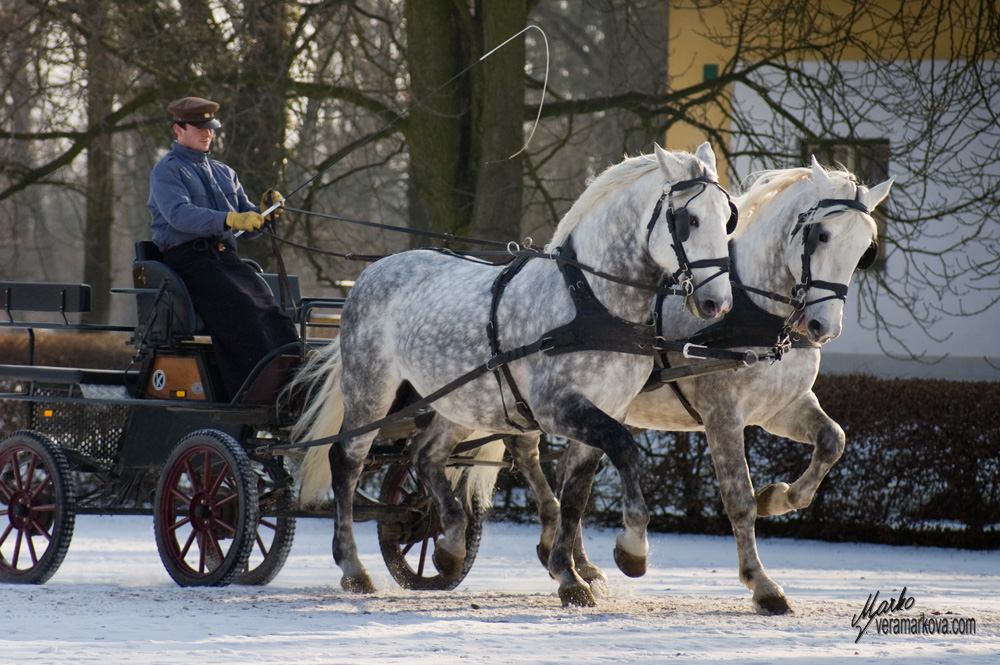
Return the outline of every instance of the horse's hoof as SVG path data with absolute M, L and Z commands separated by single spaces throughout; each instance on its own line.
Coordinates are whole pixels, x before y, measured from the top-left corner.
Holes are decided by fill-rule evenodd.
M 365 594 L 373 594 L 377 592 L 377 589 L 367 572 L 349 577 L 347 576 L 342 576 L 341 585 L 344 590 L 352 593 Z
M 626 576 L 634 578 L 641 577 L 646 573 L 647 567 L 646 557 L 633 555 L 616 545 L 614 552 L 614 558 L 618 567 Z
M 447 579 L 453 581 L 461 579 L 462 575 L 462 566 L 465 558 L 458 558 L 440 547 L 436 547 L 432 555 L 432 561 L 439 573 Z
M 549 556 L 552 549 L 540 543 L 536 547 L 536 553 L 541 564 L 547 569 L 548 565 Z
M 785 514 L 790 508 L 783 510 L 772 504 L 782 503 L 787 505 L 787 496 L 790 486 L 786 483 L 782 482 L 766 486 L 756 493 L 757 515 L 761 517 Z
M 758 614 L 769 616 L 785 615 L 795 613 L 788 602 L 786 597 L 781 595 L 757 598 L 753 597 L 753 605 L 754 611 Z
M 596 600 L 590 588 L 584 584 L 574 584 L 559 587 L 559 595 L 563 606 L 593 607 L 597 605 Z
M 578 575 L 586 582 L 591 585 L 595 583 L 607 583 L 607 578 L 601 569 L 588 562 L 587 564 L 575 568 Z

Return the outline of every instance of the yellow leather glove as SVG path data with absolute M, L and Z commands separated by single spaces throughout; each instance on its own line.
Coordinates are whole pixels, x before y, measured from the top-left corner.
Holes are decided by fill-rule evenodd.
M 245 231 L 254 231 L 260 228 L 264 222 L 263 218 L 260 213 L 250 211 L 241 213 L 237 212 L 231 212 L 227 214 L 226 220 L 226 224 L 233 229 Z
M 284 198 L 276 189 L 270 188 L 263 195 L 260 206 L 262 213 L 268 209 L 276 203 L 283 202 Z M 266 221 L 272 224 L 283 211 L 283 206 L 275 209 L 272 213 L 267 216 Z

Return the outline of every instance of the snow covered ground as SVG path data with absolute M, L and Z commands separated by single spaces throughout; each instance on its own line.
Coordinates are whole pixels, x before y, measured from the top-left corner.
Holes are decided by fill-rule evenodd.
M 931 548 L 895 547 L 771 539 L 759 541 L 761 557 L 770 574 L 782 584 L 796 611 L 789 617 L 763 617 L 752 614 L 748 591 L 737 582 L 735 546 L 731 538 L 651 534 L 650 572 L 636 580 L 625 578 L 612 564 L 613 531 L 586 530 L 587 550 L 610 578 L 596 609 L 561 608 L 555 585 L 535 559 L 536 527 L 487 523 L 478 557 L 463 585 L 451 592 L 405 592 L 392 581 L 379 555 L 374 524 L 358 524 L 358 545 L 381 592 L 370 598 L 343 593 L 330 552 L 331 521 L 300 519 L 295 544 L 283 572 L 267 587 L 178 588 L 167 575 L 156 552 L 151 517 L 80 517 L 66 561 L 51 581 L 41 586 L 0 586 L 5 601 L 0 612 L 0 660 L 1 664 L 96 663 L 102 664 L 385 663 L 647 663 L 686 662 L 770 663 L 793 659 L 803 663 L 990 663 L 1000 663 L 1000 554 Z M 974 620 L 975 634 L 886 635 L 876 632 L 881 618 L 907 618 L 906 624 L 967 626 Z M 905 586 L 908 609 L 877 618 L 860 640 L 851 618 L 862 612 L 870 593 L 880 592 L 878 601 L 898 599 Z

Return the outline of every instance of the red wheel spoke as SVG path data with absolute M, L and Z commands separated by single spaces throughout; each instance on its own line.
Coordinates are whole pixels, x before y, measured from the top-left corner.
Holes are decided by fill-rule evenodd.
M 0 482 L 0 493 L 2 493 L 5 500 L 9 502 L 9 501 L 13 496 L 14 490 L 8 486 L 6 482 Z M 2 471 L 0 471 L 0 476 L 4 475 Z
M 278 526 L 276 522 L 269 522 L 262 518 L 259 521 L 259 527 L 266 527 L 271 529 L 277 531 Z
M 225 497 L 221 500 L 215 503 L 215 508 L 217 509 L 222 507 L 230 503 L 239 501 L 239 495 L 234 493 Z
M 261 554 L 266 558 L 268 554 L 268 549 L 265 543 L 261 537 L 258 532 L 255 537 L 256 544 Z M 249 570 L 249 560 L 246 568 Z
M 184 546 L 180 552 L 180 558 L 182 559 L 187 556 L 187 552 L 188 553 L 198 534 L 197 531 L 192 530 Z
M 196 493 L 200 488 L 198 478 L 191 465 L 191 459 L 184 459 L 184 468 L 191 484 L 192 493 Z M 178 482 L 180 481 L 180 477 L 178 477 Z
M 427 550 L 429 539 L 425 539 L 421 542 L 420 555 L 419 553 L 417 573 L 418 577 L 423 577 L 424 568 L 426 560 L 427 554 Z
M 218 538 L 214 533 L 209 533 L 210 537 L 209 541 L 214 548 L 217 555 L 219 559 L 219 566 L 225 558 L 225 556 Z
M 31 488 L 31 483 L 33 482 L 35 473 L 37 466 L 38 457 L 33 452 L 30 456 L 28 471 L 26 475 L 26 480 L 27 484 L 22 488 L 30 492 Z
M 23 479 L 21 473 L 21 468 L 17 452 L 15 452 L 12 461 L 12 466 L 15 483 L 15 487 L 17 491 L 24 491 Z
M 193 498 L 182 492 L 178 487 L 174 486 L 169 489 L 170 494 L 181 502 L 186 504 L 190 504 Z
M 37 565 L 39 559 L 37 555 L 36 551 L 34 547 L 33 540 L 30 535 L 26 535 L 26 540 L 30 557 L 32 562 L 32 566 Z M 46 533 L 46 537 L 50 540 L 47 535 Z
M 0 546 L 2 546 L 6 540 L 8 536 L 14 529 L 13 524 L 8 524 L 7 528 L 4 531 L 2 535 L 0 535 Z
M 218 477 L 214 481 L 209 491 L 210 496 L 216 496 L 224 481 L 229 477 L 232 472 L 228 464 L 229 463 L 224 463 Z
M 229 522 L 227 522 L 217 518 L 210 521 L 213 528 L 213 536 L 214 534 L 214 527 L 221 527 L 233 534 L 237 533 L 236 532 L 236 526 Z
M 12 566 L 16 571 L 17 565 L 19 559 L 23 533 L 20 529 L 17 533 L 14 550 L 12 558 Z
M 47 540 L 51 542 L 51 534 L 48 530 L 43 528 L 37 520 L 32 519 L 31 524 L 32 528 L 38 531 L 40 535 L 44 536 Z M 30 537 L 29 539 L 29 545 L 31 542 Z
M 174 531 L 182 526 L 186 525 L 190 523 L 190 516 L 183 518 L 177 522 L 172 524 L 167 528 L 171 531 Z
M 206 573 L 206 556 L 205 537 L 202 533 L 198 538 L 199 563 L 198 572 L 202 574 Z
M 52 480 L 52 475 L 46 475 L 43 479 L 38 488 L 29 493 L 33 502 L 38 499 L 42 492 L 51 484 Z
M 215 493 L 208 489 L 213 485 L 212 481 L 211 466 L 211 452 L 207 450 L 204 453 L 204 465 L 202 483 L 202 489 L 208 491 L 210 495 Z

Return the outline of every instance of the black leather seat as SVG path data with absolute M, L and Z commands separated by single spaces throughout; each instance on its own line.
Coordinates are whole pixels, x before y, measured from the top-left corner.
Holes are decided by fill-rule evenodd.
M 208 335 L 205 324 L 195 310 L 186 286 L 174 270 L 164 263 L 161 252 L 152 241 L 140 241 L 135 244 L 136 256 L 133 266 L 133 283 L 136 288 L 137 310 L 139 326 L 145 328 L 146 340 L 151 344 L 174 344 L 197 335 Z

